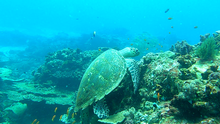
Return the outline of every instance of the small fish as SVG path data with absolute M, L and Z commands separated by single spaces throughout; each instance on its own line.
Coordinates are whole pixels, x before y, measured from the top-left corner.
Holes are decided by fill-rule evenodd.
M 171 32 L 168 33 L 171 34 Z
M 54 121 L 54 120 L 56 116 L 57 115 L 54 115 L 51 120 Z
M 143 40 L 146 41 L 146 39 Z
M 128 40 L 130 39 L 128 38 L 127 38 Z
M 38 120 L 36 119 L 31 123 L 33 124 Z
M 148 50 L 148 48 L 145 49 Z
M 159 44 L 160 46 L 160 43 Z
M 160 102 L 160 96 L 159 91 L 157 95 L 158 99 L 158 102 Z
M 155 49 L 158 50 L 158 48 Z
M 96 35 L 96 31 L 93 32 L 93 37 L 97 36 Z
M 168 20 L 172 20 L 174 18 L 170 17 L 169 16 Z
M 199 26 L 194 26 L 194 29 L 197 29 L 198 27 Z
M 72 124 L 75 124 L 76 121 L 73 121 Z
M 101 49 L 98 49 L 98 51 L 101 51 Z
M 72 113 L 71 118 L 74 118 L 74 113 Z
M 62 116 L 64 115 L 60 115 L 59 121 L 60 120 L 62 120 Z
M 57 108 L 57 106 L 54 111 L 56 114 Z
M 129 44 L 132 46 L 133 46 L 133 44 Z
M 74 114 L 77 115 L 77 113 Z
M 39 124 L 39 120 L 38 122 L 35 124 Z
M 163 48 L 162 44 L 161 47 Z
M 170 27 L 173 28 L 173 26 Z
M 164 12 L 166 13 L 170 10 L 168 9 Z

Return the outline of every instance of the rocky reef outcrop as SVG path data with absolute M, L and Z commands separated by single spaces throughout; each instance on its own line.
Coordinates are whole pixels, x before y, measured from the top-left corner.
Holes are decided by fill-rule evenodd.
M 42 122 L 61 121 L 67 123 L 80 123 L 86 120 L 93 124 L 106 123 L 131 124 L 162 123 L 188 123 L 205 124 L 220 123 L 220 103 L 220 56 L 218 52 L 215 59 L 211 60 L 203 61 L 195 54 L 197 47 L 191 46 L 184 41 L 180 42 L 175 45 L 175 50 L 157 53 L 149 53 L 143 56 L 138 63 L 140 72 L 140 85 L 135 95 L 133 91 L 134 90 L 130 72 L 126 73 L 123 79 L 117 88 L 115 88 L 112 92 L 105 96 L 105 102 L 104 107 L 108 108 L 108 114 L 110 115 L 100 119 L 94 113 L 92 107 L 99 108 L 95 113 L 100 112 L 101 106 L 97 106 L 98 104 L 91 105 L 82 111 L 76 113 L 73 111 L 75 102 L 77 89 L 81 78 L 86 69 L 93 60 L 105 50 L 101 49 L 96 51 L 85 51 L 83 52 L 78 49 L 64 49 L 47 55 L 45 63 L 35 72 L 33 72 L 34 77 L 35 77 L 33 82 L 25 82 L 21 81 L 17 82 L 13 80 L 2 80 L 1 85 L 8 88 L 6 90 L 0 91 L 0 97 L 8 100 L 1 101 L 0 107 L 1 113 L 0 121 L 7 118 L 6 110 L 1 108 L 7 108 L 14 103 L 27 104 L 28 109 L 24 112 L 24 117 L 28 123 L 33 122 L 36 118 Z M 214 37 L 217 45 L 219 41 L 218 39 L 220 33 L 215 33 Z M 5 68 L 4 71 L 8 71 L 7 75 L 11 75 L 11 71 Z M 39 107 L 44 107 L 45 110 L 39 109 Z M 40 116 L 44 112 L 44 117 Z M 220 50 L 217 46 L 216 50 Z M 26 116 L 31 114 L 31 117 Z
M 192 50 L 193 52 L 193 46 L 190 45 L 184 40 L 180 42 L 178 40 L 174 47 L 172 44 L 172 48 L 171 46 L 170 51 L 172 51 L 180 54 L 183 55 L 189 54 Z
M 46 59 L 45 64 L 40 67 L 35 73 L 34 71 L 34 79 L 35 83 L 38 83 L 46 87 L 50 87 L 52 86 L 57 88 L 55 89 L 63 89 L 68 90 L 68 89 L 73 91 L 78 89 L 79 84 L 82 77 L 85 71 L 89 65 L 96 57 L 102 53 L 102 51 L 95 50 L 93 51 L 87 51 L 83 52 L 79 49 L 71 49 L 67 48 L 53 53 L 49 53 L 46 57 Z

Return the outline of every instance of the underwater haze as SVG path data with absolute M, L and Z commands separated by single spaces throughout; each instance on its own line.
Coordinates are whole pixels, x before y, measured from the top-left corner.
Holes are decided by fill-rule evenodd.
M 83 34 L 87 34 L 96 31 L 97 35 L 102 34 L 109 34 L 126 35 L 128 32 L 132 37 L 142 32 L 147 32 L 155 36 L 165 37 L 175 37 L 179 40 L 187 40 L 188 42 L 193 44 L 199 42 L 199 35 L 204 34 L 208 32 L 213 33 L 220 26 L 219 21 L 219 17 L 218 15 L 220 11 L 218 6 L 220 1 L 216 0 L 209 1 L 207 0 L 184 0 L 180 1 L 172 0 L 136 0 L 138 1 L 129 0 L 125 1 L 121 0 L 82 0 L 78 1 L 72 0 L 18 0 L 10 0 L 4 1 L 2 0 L 0 6 L 0 29 L 3 31 L 16 30 L 33 35 L 37 35 L 52 36 L 60 32 L 64 32 L 71 35 L 77 36 Z M 172 20 L 168 20 L 169 17 L 173 18 Z M 166 13 L 164 12 L 168 9 L 170 10 Z M 194 29 L 195 25 L 199 28 Z M 174 28 L 170 29 L 172 25 Z
M 76 0 L 0 0 L 0 124 L 119 124 L 220 124 L 220 15 L 220 0 Z

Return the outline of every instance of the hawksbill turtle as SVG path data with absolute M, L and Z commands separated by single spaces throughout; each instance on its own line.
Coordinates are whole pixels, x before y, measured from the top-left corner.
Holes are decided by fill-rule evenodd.
M 112 91 L 118 86 L 125 75 L 127 71 L 127 67 L 130 72 L 132 77 L 132 78 L 134 89 L 134 93 L 137 89 L 137 88 L 139 81 L 139 70 L 137 62 L 133 59 L 129 59 L 129 57 L 134 57 L 140 54 L 139 50 L 135 48 L 127 47 L 119 51 L 114 49 L 110 49 L 106 51 L 96 58 L 90 65 L 87 69 L 83 76 L 82 80 L 81 80 L 77 95 L 76 102 L 75 110 L 73 111 L 77 112 L 80 109 L 84 109 L 88 106 L 102 99 L 106 95 L 107 95 Z

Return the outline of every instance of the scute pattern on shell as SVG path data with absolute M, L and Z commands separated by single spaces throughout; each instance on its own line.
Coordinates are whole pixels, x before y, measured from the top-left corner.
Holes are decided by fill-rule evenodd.
M 117 87 L 123 78 L 127 70 L 126 63 L 124 57 L 116 50 L 110 49 L 102 54 L 93 61 L 84 74 L 80 84 L 77 96 L 76 103 L 75 111 L 77 112 L 80 109 L 84 109 L 88 106 L 97 101 L 102 99 L 104 96 L 108 94 Z

